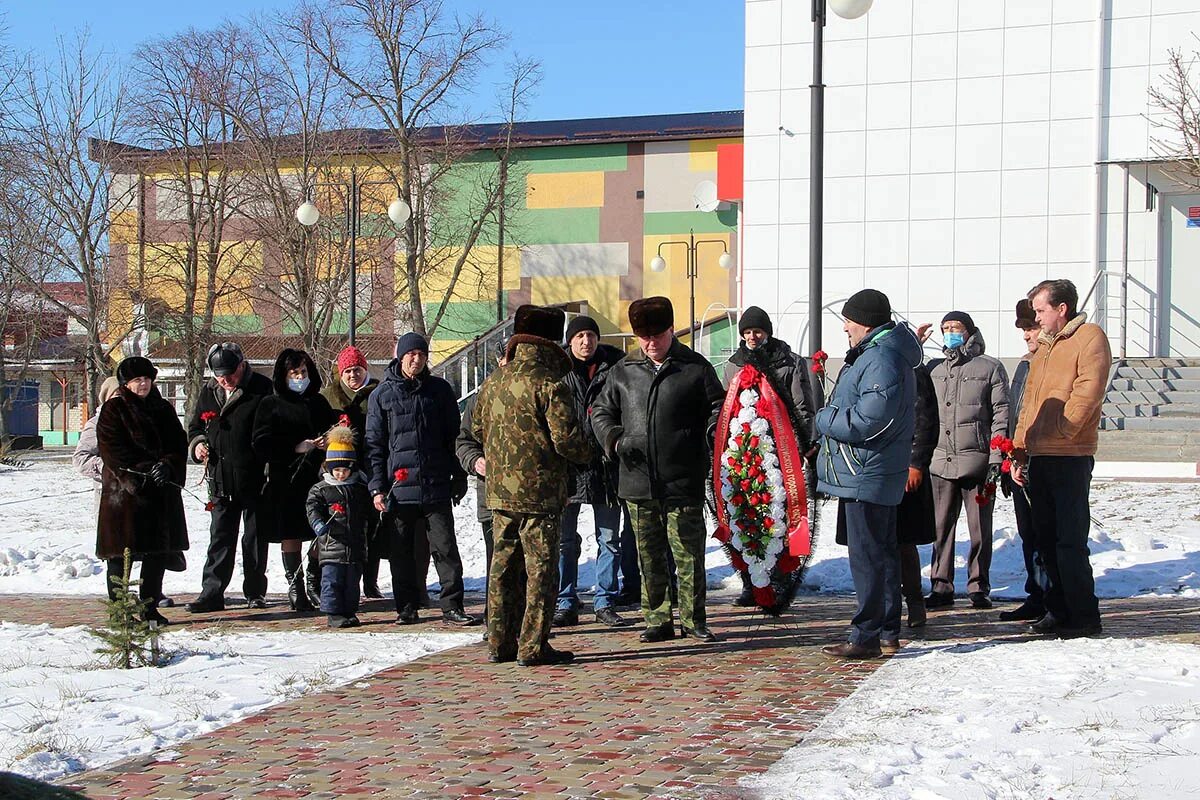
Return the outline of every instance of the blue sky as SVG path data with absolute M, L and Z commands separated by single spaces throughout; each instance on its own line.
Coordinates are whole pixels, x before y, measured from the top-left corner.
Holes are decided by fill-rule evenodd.
M 511 50 L 541 62 L 544 77 L 527 115 L 530 120 L 738 109 L 742 108 L 744 19 L 744 0 L 608 0 L 599 4 L 574 0 L 490 0 L 448 0 L 448 4 L 465 12 L 485 11 L 512 34 Z M 123 57 L 141 40 L 188 28 L 213 26 L 225 18 L 293 6 L 290 0 L 107 0 L 0 0 L 11 45 L 44 53 L 54 50 L 56 36 L 87 27 L 94 44 Z M 499 73 L 482 79 L 478 106 L 486 109 Z

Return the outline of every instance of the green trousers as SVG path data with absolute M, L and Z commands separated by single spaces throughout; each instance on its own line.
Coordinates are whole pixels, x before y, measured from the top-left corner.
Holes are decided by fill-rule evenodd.
M 493 655 L 531 659 L 540 655 L 548 639 L 558 590 L 559 515 L 517 513 L 493 510 L 493 551 L 487 590 L 489 650 Z
M 706 579 L 704 542 L 706 534 L 701 505 L 670 505 L 657 501 L 628 503 L 637 545 L 641 578 L 641 609 L 647 626 L 656 626 L 671 622 L 670 582 L 668 548 L 673 556 L 677 573 L 679 614 L 682 625 L 689 629 L 706 625 L 705 599 L 706 595 Z

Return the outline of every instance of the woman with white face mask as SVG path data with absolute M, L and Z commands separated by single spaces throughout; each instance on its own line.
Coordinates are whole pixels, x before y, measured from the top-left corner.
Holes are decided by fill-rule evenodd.
M 258 535 L 268 542 L 280 542 L 291 607 L 298 611 L 312 611 L 319 598 L 319 568 L 310 563 L 307 578 L 301 563 L 302 542 L 314 538 L 306 516 L 305 504 L 309 490 L 319 480 L 326 444 L 324 434 L 334 423 L 335 415 L 328 402 L 321 394 L 321 377 L 309 355 L 302 350 L 286 349 L 278 356 L 273 375 L 275 394 L 262 400 L 256 412 L 252 446 L 258 456 L 267 463 L 267 474 L 258 517 Z

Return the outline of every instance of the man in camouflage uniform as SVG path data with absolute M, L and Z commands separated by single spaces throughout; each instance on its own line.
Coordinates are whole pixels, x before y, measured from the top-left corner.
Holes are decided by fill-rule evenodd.
M 596 440 L 618 461 L 618 496 L 628 503 L 638 547 L 642 585 L 641 600 L 646 627 L 640 637 L 643 642 L 658 642 L 675 637 L 669 592 L 670 576 L 668 552 L 673 554 L 677 573 L 681 634 L 705 641 L 716 640 L 706 625 L 705 528 L 702 509 L 712 439 L 724 392 L 714 369 L 706 359 L 678 341 L 674 335 L 672 305 L 667 297 L 653 297 L 636 300 L 629 307 L 629 320 L 641 350 L 616 362 L 592 407 L 591 421 Z
M 558 552 L 560 517 L 568 501 L 569 463 L 588 464 L 593 451 L 576 415 L 571 392 L 562 380 L 572 366 L 560 345 L 566 317 L 560 309 L 523 305 L 516 312 L 513 337 L 508 341 L 507 365 L 493 374 L 480 390 L 472 421 L 472 436 L 482 443 L 486 468 L 487 505 L 493 512 L 493 554 L 488 583 L 488 617 L 489 660 L 495 663 L 515 660 L 522 666 L 568 663 L 574 654 L 553 649 L 547 644 L 558 587 Z M 521 603 L 519 584 L 523 565 L 526 576 L 525 603 Z

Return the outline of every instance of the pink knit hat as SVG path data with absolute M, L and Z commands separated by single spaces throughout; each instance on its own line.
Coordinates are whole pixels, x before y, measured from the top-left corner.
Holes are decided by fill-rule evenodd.
M 354 367 L 361 367 L 368 370 L 368 363 L 363 353 L 356 347 L 352 345 L 341 350 L 337 357 L 336 364 L 339 374 L 345 370 Z

